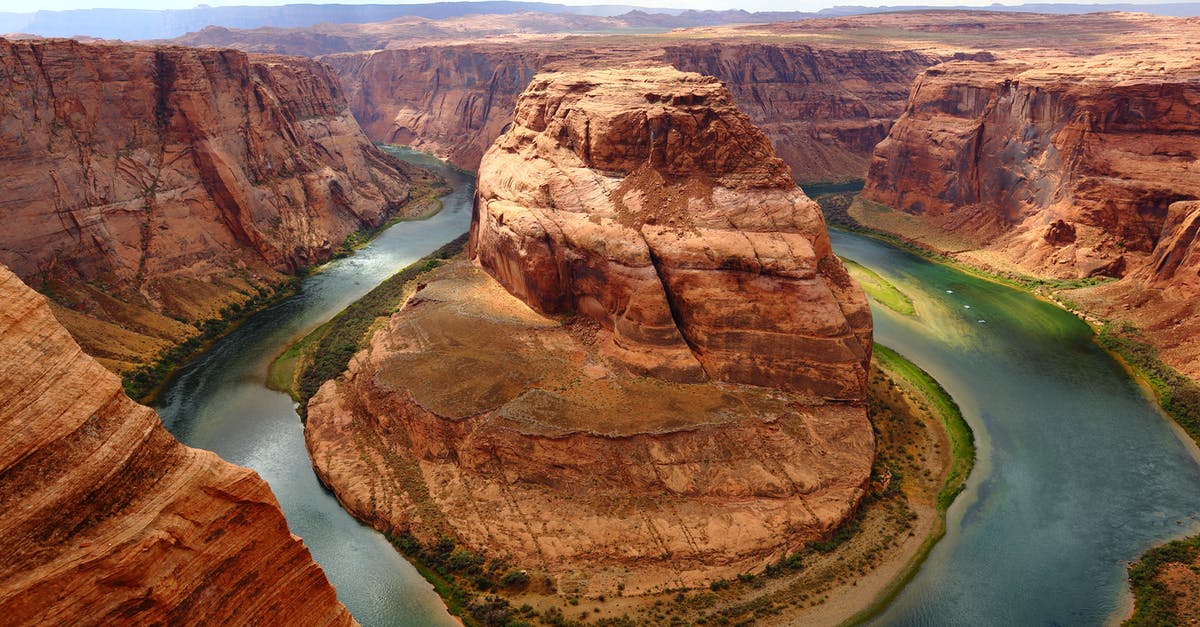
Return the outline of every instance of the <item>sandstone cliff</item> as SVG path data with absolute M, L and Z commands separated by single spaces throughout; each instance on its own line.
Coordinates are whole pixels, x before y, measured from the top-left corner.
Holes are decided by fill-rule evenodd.
M 717 76 L 730 87 L 736 103 L 768 134 L 777 152 L 791 167 L 798 181 L 823 181 L 863 177 L 871 151 L 903 109 L 910 82 L 922 70 L 942 58 L 912 51 L 860 50 L 848 51 L 820 50 L 807 45 L 719 43 L 662 46 L 652 43 L 620 47 L 587 40 L 550 46 L 547 42 L 473 45 L 438 45 L 322 57 L 336 70 L 348 92 L 351 107 L 369 137 L 378 142 L 408 144 L 434 152 L 465 168 L 476 169 L 484 152 L 508 124 L 518 94 L 537 71 L 605 67 L 632 60 L 656 64 L 668 63 L 679 69 Z
M 934 63 L 955 58 L 985 60 L 1009 52 L 1021 58 L 1051 55 L 1084 56 L 1154 44 L 1188 29 L 1188 21 L 1120 13 L 1061 16 L 971 11 L 922 11 L 811 20 L 787 23 L 681 30 L 655 35 L 512 35 L 465 43 L 446 29 L 441 38 L 387 39 L 387 50 L 330 55 L 321 59 L 334 66 L 349 95 L 352 109 L 374 141 L 409 143 L 434 152 L 472 170 L 507 122 L 518 93 L 536 71 L 608 67 L 633 60 L 716 76 L 727 84 L 737 104 L 764 130 L 799 182 L 814 182 L 863 178 L 873 149 L 904 109 L 909 87 L 917 74 Z M 296 34 L 258 34 L 253 45 L 286 44 Z M 347 27 L 358 34 L 381 37 L 390 25 Z
M 266 483 L 251 471 L 224 462 L 211 453 L 184 447 L 165 431 L 154 412 L 124 396 L 118 378 L 85 354 L 52 315 L 48 304 L 7 269 L 0 267 L 0 472 L 0 611 L 6 624 L 230 624 L 235 623 L 337 625 L 354 624 L 322 572 L 299 539 L 289 533 L 284 517 Z
M 874 443 L 863 400 L 872 325 L 864 296 L 832 254 L 819 210 L 792 184 L 787 168 L 717 80 L 664 68 L 552 73 L 536 77 L 518 102 L 513 125 L 482 159 L 470 247 L 480 265 L 463 261 L 435 271 L 354 359 L 343 378 L 325 383 L 309 404 L 306 438 L 318 474 L 352 513 L 383 529 L 409 531 L 427 542 L 445 533 L 474 549 L 557 579 L 559 589 L 572 594 L 628 594 L 700 584 L 751 570 L 830 532 L 854 511 L 869 478 Z
M 659 69 L 644 69 L 627 82 L 604 73 L 549 74 L 532 82 L 516 105 L 512 126 L 487 154 L 480 166 L 470 252 L 499 282 L 544 315 L 580 312 L 614 333 L 613 356 L 629 367 L 662 378 L 686 381 L 713 379 L 778 387 L 836 399 L 861 399 L 870 347 L 870 315 L 863 294 L 832 253 L 821 212 L 792 182 L 787 165 L 775 156 L 766 137 L 734 105 L 728 91 L 714 78 Z
M 1094 59 L 1028 63 L 950 62 L 927 70 L 914 84 L 907 110 L 875 152 L 864 197 L 920 217 L 941 230 L 957 233 L 999 259 L 1032 274 L 1066 278 L 1094 275 L 1118 276 L 1147 259 L 1162 235 L 1170 204 L 1177 201 L 1200 198 L 1200 177 L 1194 163 L 1200 148 L 1200 66 L 1191 59 L 1164 59 L 1156 63 L 1101 57 Z
M 379 224 L 408 198 L 413 171 L 375 149 L 356 125 L 330 69 L 310 60 L 248 56 L 234 51 L 96 44 L 60 40 L 0 42 L 0 69 L 6 88 L 0 96 L 0 159 L 6 174 L 0 181 L 0 211 L 7 225 L 0 233 L 0 260 L 33 286 L 51 295 L 60 307 L 55 311 L 88 351 L 119 370 L 133 366 L 197 331 L 195 325 L 281 280 L 281 274 L 324 259 L 353 231 Z
M 912 81 L 919 72 L 943 59 L 939 55 L 913 50 L 823 48 L 810 44 L 722 42 L 666 46 L 664 59 L 678 69 L 718 77 L 729 88 L 737 105 L 769 136 L 778 155 L 789 165 L 800 183 L 862 178 L 875 145 L 882 140 L 903 110 Z
M 1159 347 L 1161 359 L 1193 378 L 1200 378 L 1200 318 L 1197 314 L 1196 200 L 1200 198 L 1200 69 L 1194 44 L 1164 35 L 1161 43 L 1139 43 L 1133 50 L 1084 58 L 1036 58 L 1028 61 L 996 63 L 952 62 L 930 68 L 915 82 L 907 110 L 875 152 L 864 197 L 909 214 L 904 220 L 880 211 L 859 210 L 858 219 L 953 251 L 964 261 L 1002 271 L 1064 279 L 1094 276 L 1123 277 L 1119 282 L 1068 291 L 1064 297 L 1094 315 L 1137 324 L 1145 339 Z M 1200 23 L 1181 22 L 1175 38 L 1194 36 Z

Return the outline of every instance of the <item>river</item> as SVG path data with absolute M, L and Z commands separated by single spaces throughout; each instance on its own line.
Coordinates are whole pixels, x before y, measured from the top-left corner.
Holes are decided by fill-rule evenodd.
M 1190 446 L 1115 362 L 1091 341 L 1089 328 L 1075 317 L 1024 293 L 961 273 L 867 238 L 836 232 L 832 235 L 836 251 L 876 271 L 913 298 L 919 314 L 909 318 L 875 307 L 876 340 L 899 351 L 936 377 L 958 402 L 976 434 L 979 460 L 966 488 L 948 513 L 948 532 L 911 583 L 875 623 L 891 625 L 1089 625 L 1110 621 L 1129 609 L 1124 566 L 1154 544 L 1200 529 L 1200 470 Z M 456 186 L 434 218 L 396 224 L 352 256 L 333 262 L 304 282 L 298 294 L 251 318 L 181 370 L 161 394 L 158 410 L 166 427 L 182 441 L 259 471 L 279 499 L 292 531 L 302 537 L 354 616 L 366 626 L 455 624 L 430 586 L 379 534 L 350 517 L 314 477 L 304 445 L 302 427 L 289 396 L 265 388 L 267 365 L 284 347 L 328 319 L 396 271 L 468 229 L 474 179 L 415 152 L 403 156 L 437 170 Z
M 443 199 L 444 209 L 429 219 L 397 223 L 351 256 L 327 264 L 321 272 L 305 279 L 297 294 L 254 316 L 179 371 L 159 397 L 158 411 L 167 429 L 188 446 L 211 450 L 230 462 L 255 469 L 268 483 L 279 501 L 292 532 L 301 536 L 336 588 L 340 599 L 363 626 L 420 626 L 457 625 L 431 587 L 410 564 L 401 557 L 382 535 L 352 518 L 317 480 L 307 455 L 301 423 L 290 396 L 266 388 L 267 365 L 284 347 L 323 323 L 392 274 L 468 230 L 474 179 L 419 153 L 400 152 L 400 156 L 437 171 L 454 186 L 454 191 Z
M 1191 445 L 1112 358 L 1094 344 L 1089 327 L 1067 312 L 1020 291 L 968 275 L 862 236 L 835 231 L 832 235 L 836 252 L 876 271 L 914 299 L 917 317 L 905 317 L 873 303 L 876 341 L 897 350 L 936 377 L 959 404 L 976 437 L 979 459 L 969 482 L 948 513 L 947 532 L 915 578 L 876 623 L 883 625 L 1094 625 L 1121 619 L 1130 608 L 1125 565 L 1155 544 L 1200 529 L 1200 470 Z

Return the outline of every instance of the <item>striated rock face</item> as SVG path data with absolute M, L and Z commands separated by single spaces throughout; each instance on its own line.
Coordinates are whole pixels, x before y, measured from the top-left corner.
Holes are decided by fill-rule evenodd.
M 322 57 L 337 71 L 347 90 L 352 108 L 368 135 L 375 141 L 413 145 L 442 155 L 464 168 L 476 169 L 483 154 L 510 121 L 516 98 L 537 71 L 610 67 L 631 59 L 716 76 L 729 86 L 735 102 L 764 130 L 799 181 L 823 181 L 863 177 L 872 149 L 903 109 L 910 83 L 921 70 L 941 60 L 938 56 L 910 51 L 813 49 L 810 45 L 721 43 L 660 46 L 649 43 L 626 47 L 607 46 L 597 42 L 530 43 L 517 42 L 482 45 L 438 45 Z
M 516 48 L 482 50 L 467 46 L 428 47 L 388 50 L 326 56 L 321 59 L 334 69 L 346 90 L 351 109 L 368 137 L 377 142 L 408 145 L 432 152 L 464 168 L 476 169 L 483 154 L 509 121 L 517 96 L 539 69 L 550 61 L 550 54 Z
M 664 68 L 639 70 L 627 81 L 610 72 L 544 74 L 534 80 L 518 102 L 512 125 L 481 162 L 470 251 L 499 282 L 536 310 L 545 314 L 582 313 L 614 332 L 613 355 L 629 367 L 657 377 L 682 381 L 719 380 L 778 387 L 834 399 L 861 399 L 871 341 L 871 320 L 865 298 L 833 254 L 819 208 L 792 184 L 787 165 L 775 157 L 765 136 L 734 106 L 728 91 L 715 79 Z
M 864 296 L 832 254 L 820 212 L 792 183 L 787 168 L 717 80 L 661 67 L 538 75 L 518 102 L 513 125 L 486 155 L 481 165 L 470 249 L 479 264 L 461 261 L 435 271 L 354 359 L 343 378 L 325 383 L 309 404 L 306 439 L 317 473 L 352 513 L 384 530 L 407 530 L 428 543 L 446 534 L 472 548 L 556 579 L 563 594 L 614 595 L 699 585 L 752 570 L 831 532 L 853 512 L 869 479 L 874 442 L 863 399 L 872 325 Z
M 1191 57 L 1160 57 L 1156 63 L 1145 63 L 1134 57 L 1026 63 L 950 62 L 927 70 L 914 84 L 907 110 L 874 153 L 865 197 L 926 219 L 932 226 L 961 235 L 1026 272 L 1065 278 L 1094 275 L 1118 276 L 1150 257 L 1161 237 L 1172 202 L 1200 198 L 1200 177 L 1195 165 L 1200 149 L 1200 68 Z
M 214 454 L 184 447 L 165 431 L 154 412 L 124 396 L 118 378 L 85 354 L 52 315 L 47 302 L 0 266 L 0 471 L 0 609 L 7 624 L 228 624 L 233 623 L 347 625 L 354 623 L 300 540 L 289 533 L 284 517 L 267 485 L 252 471 L 223 462 Z
M 1148 260 L 1131 270 L 1127 276 L 1115 283 L 1067 292 L 1070 298 L 1087 309 L 1108 318 L 1133 322 L 1140 330 L 1144 338 L 1157 346 L 1160 358 L 1194 380 L 1200 381 L 1200 201 L 1184 201 L 1170 205 L 1158 243 Z
M 667 46 L 663 58 L 676 68 L 717 77 L 729 88 L 735 102 L 769 137 L 778 155 L 790 165 L 798 181 L 809 182 L 862 178 L 875 145 L 885 137 L 892 124 L 904 109 L 910 85 L 918 73 L 943 59 L 933 54 L 909 50 L 816 48 L 810 45 L 724 42 Z
M 353 231 L 379 224 L 408 198 L 413 171 L 375 149 L 356 124 L 329 69 L 317 62 L 291 58 L 251 57 L 239 52 L 165 47 L 89 44 L 60 40 L 0 42 L 0 69 L 7 86 L 0 98 L 0 159 L 6 174 L 0 182 L 0 211 L 7 225 L 0 233 L 0 260 L 29 283 L 54 295 L 61 307 L 56 311 L 88 351 L 119 369 L 135 365 L 165 346 L 197 332 L 191 324 L 215 316 L 222 307 L 240 302 L 301 266 L 323 260 Z

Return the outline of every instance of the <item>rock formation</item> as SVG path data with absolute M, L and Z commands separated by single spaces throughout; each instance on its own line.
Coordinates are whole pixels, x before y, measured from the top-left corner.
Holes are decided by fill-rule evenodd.
M 518 34 L 467 43 L 446 24 L 441 36 L 388 39 L 384 50 L 354 52 L 321 57 L 335 68 L 347 91 L 352 109 L 373 141 L 415 144 L 472 170 L 507 122 L 518 94 L 535 72 L 609 67 L 635 60 L 715 76 L 727 84 L 736 102 L 769 137 L 800 183 L 863 178 L 874 147 L 904 110 L 911 81 L 926 67 L 951 59 L 987 60 L 1011 52 L 1015 57 L 1084 56 L 1154 44 L 1192 28 L 1186 20 L 1117 13 L 1062 16 L 972 11 L 921 11 L 807 20 L 785 23 L 691 29 L 644 36 L 531 35 Z M 257 33 L 250 42 L 242 38 L 224 39 L 232 45 L 256 47 L 273 45 L 269 33 Z M 380 37 L 392 26 L 382 24 L 345 27 L 361 36 Z M 286 46 L 298 34 L 287 31 L 273 39 Z
M 327 382 L 309 403 L 306 439 L 318 474 L 352 513 L 382 529 L 408 531 L 427 542 L 446 534 L 479 551 L 551 576 L 563 592 L 596 595 L 700 585 L 748 571 L 829 533 L 854 511 L 869 477 L 874 443 L 863 400 L 872 326 L 864 296 L 832 254 L 820 212 L 791 182 L 787 168 L 717 80 L 664 67 L 541 74 L 535 78 L 518 102 L 513 124 L 482 160 L 470 246 L 478 265 L 463 260 L 435 271 L 354 359 L 342 379 Z
M 509 290 L 542 314 L 580 312 L 613 332 L 612 356 L 635 371 L 679 381 L 719 380 L 778 387 L 834 399 L 861 399 L 870 347 L 870 314 L 862 294 L 833 255 L 819 207 L 793 185 L 786 163 L 775 157 L 766 138 L 733 104 L 728 91 L 715 78 L 647 68 L 626 82 L 604 73 L 548 74 L 530 84 L 517 105 L 512 126 L 481 162 L 470 250 L 487 271 Z
M 0 71 L 7 86 L 0 98 L 0 159 L 6 174 L 0 181 L 0 210 L 7 227 L 0 232 L 0 260 L 33 286 L 54 296 L 57 314 L 89 352 L 118 370 L 142 363 L 163 348 L 197 332 L 195 326 L 281 280 L 281 274 L 324 259 L 354 230 L 378 225 L 408 198 L 411 178 L 418 174 L 372 147 L 349 112 L 334 75 L 322 64 L 304 59 L 252 57 L 236 51 L 78 43 L 64 40 L 14 42 L 0 40 Z
M 300 540 L 289 533 L 284 517 L 268 487 L 253 471 L 226 463 L 212 453 L 184 447 L 165 431 L 154 412 L 124 396 L 118 378 L 85 354 L 51 313 L 48 303 L 6 269 L 0 267 L 0 472 L 0 611 L 6 624 L 229 624 L 233 623 L 343 625 L 354 623 Z
M 864 197 L 926 219 L 944 231 L 956 232 L 1028 273 L 1065 278 L 1095 275 L 1119 276 L 1151 254 L 1162 233 L 1171 203 L 1200 197 L 1200 179 L 1193 164 L 1200 151 L 1200 65 L 1190 58 L 1140 66 L 1135 59 L 1103 58 L 1035 63 L 950 62 L 927 70 L 914 84 L 907 110 L 875 152 Z
M 917 73 L 942 58 L 917 52 L 878 50 L 834 51 L 796 44 L 684 43 L 662 47 L 660 43 L 618 47 L 595 41 L 531 42 L 516 40 L 511 43 L 425 45 L 420 47 L 327 56 L 321 59 L 334 67 L 346 88 L 352 109 L 368 135 L 376 141 L 414 145 L 434 152 L 465 168 L 476 169 L 484 152 L 508 123 L 518 94 L 537 71 L 608 67 L 634 59 L 717 76 L 729 86 L 737 103 L 766 133 L 800 182 L 862 178 L 871 151 L 903 109 L 909 85 Z
M 1090 276 L 1125 277 L 1113 283 L 1069 291 L 1063 296 L 1094 315 L 1137 324 L 1145 339 L 1159 347 L 1161 359 L 1194 378 L 1200 378 L 1200 323 L 1195 298 L 1200 291 L 1195 258 L 1197 202 L 1200 197 L 1200 70 L 1194 38 L 1200 23 L 1179 21 L 1175 40 L 1163 33 L 1161 44 L 1141 43 L 1126 51 L 1083 58 L 1045 58 L 1005 63 L 949 62 L 929 69 L 915 82 L 907 110 L 876 150 L 863 196 L 915 216 L 905 235 L 931 242 L 947 233 L 957 236 L 956 256 L 972 264 L 1043 277 L 1071 279 Z

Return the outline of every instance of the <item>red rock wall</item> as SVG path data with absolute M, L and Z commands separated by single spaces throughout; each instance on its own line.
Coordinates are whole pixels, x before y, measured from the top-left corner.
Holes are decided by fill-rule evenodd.
M 228 464 L 214 454 L 182 446 L 163 427 L 154 412 L 124 396 L 118 378 L 83 352 L 52 314 L 45 300 L 0 266 L 0 554 L 0 613 L 5 624 L 113 625 L 118 624 L 275 624 L 348 625 L 354 622 L 302 542 L 289 533 L 284 516 L 268 487 L 253 471 Z
M 872 149 L 903 110 L 910 82 L 921 70 L 941 59 L 917 52 L 819 50 L 805 45 L 781 45 L 722 43 L 660 47 L 649 45 L 606 49 L 565 44 L 557 50 L 534 45 L 527 50 L 518 42 L 510 44 L 437 46 L 324 56 L 341 78 L 353 110 L 369 137 L 378 142 L 409 144 L 440 155 L 465 168 L 476 169 L 483 154 L 509 122 L 517 96 L 537 71 L 586 67 L 610 67 L 627 59 L 670 64 L 679 69 L 718 77 L 729 87 L 737 104 L 768 134 L 778 154 L 791 166 L 797 181 L 810 182 L 863 177 Z
M 951 62 L 929 69 L 915 82 L 905 113 L 875 151 L 864 196 L 869 199 L 929 219 L 932 224 L 975 240 L 1031 273 L 1054 276 L 1119 275 L 1148 256 L 1160 240 L 1170 203 L 1200 197 L 1200 180 L 1191 166 L 1200 152 L 1200 90 L 1194 67 L 1140 76 L 1137 67 L 1064 61 L 1050 64 Z
M 665 48 L 665 60 L 677 68 L 717 77 L 729 88 L 736 103 L 770 139 L 778 155 L 791 166 L 797 182 L 815 182 L 863 177 L 874 146 L 885 137 L 893 122 L 903 111 L 911 83 L 920 71 L 941 60 L 933 55 L 912 51 L 858 50 L 831 50 L 796 44 L 738 44 L 733 42 L 671 46 Z
M 196 331 L 179 324 L 201 321 L 301 266 L 325 259 L 353 230 L 379 224 L 407 198 L 410 189 L 408 169 L 371 146 L 350 113 L 333 74 L 322 64 L 304 59 L 247 56 L 239 52 L 166 47 L 90 44 L 61 40 L 14 42 L 0 40 L 0 72 L 7 86 L 0 96 L 0 158 L 6 175 L 0 179 L 0 212 L 7 224 L 0 232 L 0 260 L 31 284 L 50 293 L 70 311 L 62 316 L 90 350 L 120 367 Z M 90 325 L 110 331 L 108 337 L 92 337 L 82 331 Z

